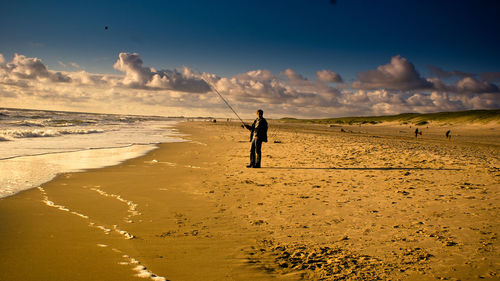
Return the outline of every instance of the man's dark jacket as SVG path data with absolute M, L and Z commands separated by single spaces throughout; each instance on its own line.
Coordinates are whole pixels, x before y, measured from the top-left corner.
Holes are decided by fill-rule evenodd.
M 252 141 L 255 134 L 257 138 L 264 142 L 268 142 L 267 137 L 268 124 L 265 118 L 258 118 L 256 119 L 255 119 L 252 125 L 253 126 L 245 125 L 247 129 L 251 131 L 250 137 L 250 141 Z

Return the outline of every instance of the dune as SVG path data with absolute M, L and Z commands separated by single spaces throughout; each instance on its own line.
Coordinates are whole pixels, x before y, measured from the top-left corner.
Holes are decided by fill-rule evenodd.
M 395 115 L 379 116 L 348 117 L 317 119 L 307 119 L 285 118 L 279 120 L 285 122 L 292 123 L 341 124 L 355 125 L 356 124 L 375 124 L 389 122 L 399 124 L 412 124 L 420 126 L 430 124 L 428 123 L 442 124 L 461 124 L 465 123 L 470 124 L 482 124 L 493 123 L 497 125 L 500 123 L 500 110 L 496 109 L 494 110 L 472 110 L 452 112 L 424 113 L 404 113 Z

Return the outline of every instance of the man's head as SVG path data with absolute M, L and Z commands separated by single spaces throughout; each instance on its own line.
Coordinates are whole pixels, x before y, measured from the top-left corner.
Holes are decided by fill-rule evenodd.
M 258 117 L 263 117 L 263 111 L 264 110 L 260 109 L 259 110 L 258 109 L 256 113 Z

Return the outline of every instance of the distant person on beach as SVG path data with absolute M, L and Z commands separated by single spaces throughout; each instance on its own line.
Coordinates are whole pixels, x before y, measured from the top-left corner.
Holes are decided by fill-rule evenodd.
M 445 135 L 446 138 L 450 140 L 451 140 L 451 130 L 448 130 Z
M 261 168 L 261 152 L 262 142 L 267 142 L 267 136 L 268 124 L 266 120 L 263 116 L 263 110 L 259 109 L 256 113 L 257 113 L 257 117 L 251 126 L 246 124 L 241 126 L 244 127 L 251 131 L 250 139 L 251 143 L 250 158 L 250 164 L 245 167 L 250 168 Z
M 418 128 L 416 128 L 415 131 L 415 137 L 418 138 L 419 132 Z

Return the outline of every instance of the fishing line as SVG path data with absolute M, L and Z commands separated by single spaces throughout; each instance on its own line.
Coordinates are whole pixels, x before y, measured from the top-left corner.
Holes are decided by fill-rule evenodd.
M 247 125 L 244 122 L 233 108 L 228 102 L 216 88 L 203 78 L 200 78 L 208 84 L 211 89 L 219 95 L 219 96 L 224 102 L 232 111 L 238 118 L 245 127 Z
M 237 113 L 234 109 L 229 103 L 217 89 L 210 83 L 203 78 L 201 77 L 202 80 L 207 83 L 212 90 L 213 91 L 218 94 L 218 95 L 231 110 L 238 118 L 245 127 L 246 127 L 246 125 L 245 123 Z M 277 135 L 278 131 L 279 130 L 274 130 L 274 132 L 271 136 L 270 138 L 274 138 Z

